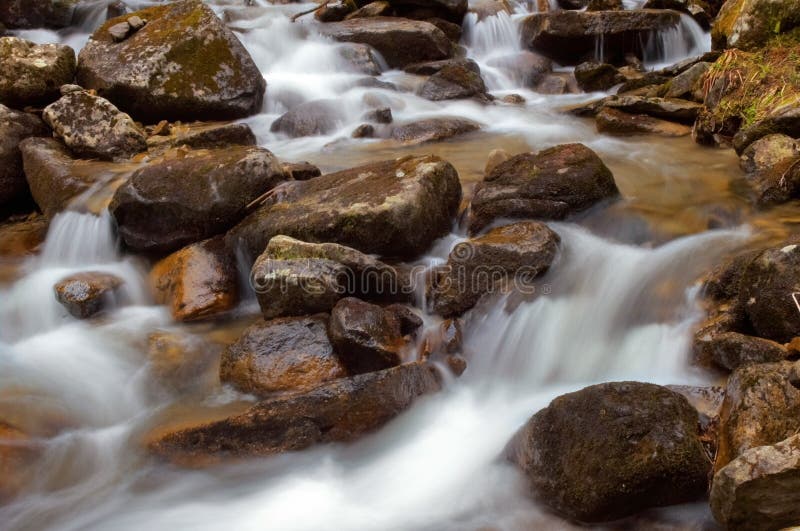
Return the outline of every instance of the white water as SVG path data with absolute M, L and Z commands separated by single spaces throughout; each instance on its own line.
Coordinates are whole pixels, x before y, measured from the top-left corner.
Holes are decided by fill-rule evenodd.
M 165 310 L 148 304 L 141 264 L 119 254 L 108 217 L 70 212 L 55 218 L 41 256 L 30 260 L 22 277 L 0 295 L 0 405 L 27 407 L 32 403 L 69 421 L 54 438 L 42 438 L 45 455 L 30 493 L 0 510 L 0 530 L 274 529 L 279 530 L 476 529 L 486 525 L 504 529 L 564 528 L 568 525 L 543 514 L 527 497 L 521 476 L 498 457 L 510 436 L 532 414 L 556 395 L 594 382 L 625 379 L 672 383 L 703 382 L 703 376 L 687 369 L 686 357 L 690 328 L 697 316 L 692 282 L 714 259 L 747 236 L 744 231 L 709 232 L 683 238 L 652 250 L 611 242 L 572 224 L 552 224 L 563 240 L 562 253 L 549 274 L 540 280 L 542 295 L 529 302 L 499 301 L 471 314 L 465 344 L 469 370 L 437 395 L 426 398 L 380 432 L 351 445 L 338 445 L 203 471 L 178 470 L 153 463 L 138 444 L 138 436 L 172 400 L 151 392 L 143 346 L 150 331 L 172 325 Z M 624 141 L 600 138 L 583 122 L 554 112 L 553 107 L 585 96 L 543 97 L 521 86 L 513 71 L 488 64 L 495 58 L 521 53 L 515 27 L 518 15 L 466 20 L 464 41 L 495 95 L 517 92 L 529 99 L 526 107 L 484 106 L 471 102 L 428 102 L 412 94 L 419 79 L 400 72 L 384 72 L 379 79 L 397 84 L 404 92 L 352 86 L 363 75 L 347 70 L 334 44 L 314 34 L 312 23 L 290 23 L 286 15 L 309 5 L 273 6 L 259 0 L 262 16 L 234 24 L 270 84 L 263 113 L 247 120 L 263 144 L 285 158 L 298 158 L 324 150 L 334 155 L 366 149 L 373 142 L 347 139 L 367 107 L 390 106 L 397 122 L 432 116 L 458 115 L 483 123 L 487 153 L 497 135 L 518 134 L 531 150 L 567 141 L 582 141 L 606 155 L 627 156 L 652 169 L 657 166 L 646 149 Z M 70 273 L 89 270 L 112 272 L 126 281 L 116 308 L 96 322 L 75 322 L 55 301 L 52 284 Z M 343 116 L 338 132 L 324 137 L 289 140 L 269 132 L 270 122 L 292 105 L 317 99 L 337 99 Z M 683 31 L 660 40 L 661 51 L 650 62 L 695 51 Z M 30 39 L 81 45 L 86 33 L 21 32 Z M 460 235 L 452 235 L 438 244 L 429 260 L 441 259 Z M 219 390 L 205 400 L 218 403 L 233 399 L 229 391 Z M 678 286 L 667 294 L 658 288 L 667 283 Z

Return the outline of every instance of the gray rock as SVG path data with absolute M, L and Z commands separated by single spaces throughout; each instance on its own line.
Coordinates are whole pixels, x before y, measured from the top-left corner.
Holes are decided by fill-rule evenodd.
M 315 100 L 297 105 L 282 115 L 271 124 L 271 131 L 283 133 L 294 138 L 298 137 L 323 135 L 331 133 L 341 125 L 344 117 L 339 104 L 334 100 Z
M 433 101 L 466 98 L 485 95 L 486 87 L 479 73 L 460 65 L 452 65 L 443 68 L 428 78 L 419 89 L 418 94 L 422 97 Z
M 59 86 L 70 83 L 74 80 L 76 64 L 74 51 L 68 46 L 53 44 L 38 45 L 32 42 L 16 37 L 0 37 L 0 103 L 19 108 L 29 105 L 47 104 L 59 97 Z
M 37 136 L 47 136 L 49 132 L 45 124 L 35 115 L 14 110 L 0 104 L 0 205 L 4 205 L 24 195 L 27 191 L 28 187 L 23 169 L 22 157 L 19 147 L 20 142 L 27 138 Z
M 749 145 L 742 153 L 739 160 L 740 167 L 747 173 L 768 170 L 773 166 L 785 160 L 800 157 L 800 142 L 784 134 L 774 134 L 765 136 Z
M 443 117 L 437 118 L 425 119 L 409 123 L 399 124 L 392 128 L 391 134 L 391 138 L 406 145 L 416 145 L 428 142 L 433 142 L 474 131 L 480 129 L 480 124 L 471 120 L 459 118 L 451 118 Z

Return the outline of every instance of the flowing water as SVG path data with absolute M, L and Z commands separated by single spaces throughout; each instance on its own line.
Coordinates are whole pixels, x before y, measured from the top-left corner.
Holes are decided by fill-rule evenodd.
M 229 20 L 269 81 L 264 112 L 247 120 L 261 143 L 286 160 L 310 160 L 328 171 L 409 152 L 438 154 L 457 166 L 467 193 L 481 176 L 488 152 L 500 146 L 513 154 L 577 140 L 595 149 L 613 170 L 624 199 L 610 207 L 586 213 L 578 223 L 552 223 L 562 239 L 562 251 L 548 275 L 538 280 L 534 297 L 493 299 L 467 316 L 465 344 L 468 371 L 439 394 L 425 398 L 378 433 L 356 442 L 200 471 L 180 470 L 154 462 L 141 448 L 140 438 L 153 426 L 180 413 L 237 409 L 248 399 L 212 382 L 196 394 L 178 395 L 153 387 L 145 353 L 148 335 L 155 330 L 180 328 L 146 296 L 143 264 L 119 252 L 108 216 L 66 211 L 53 219 L 42 254 L 25 262 L 16 280 L 0 289 L 0 417 L 39 436 L 44 456 L 32 472 L 32 485 L 19 499 L 0 509 L 0 530 L 273 529 L 277 530 L 446 529 L 566 529 L 570 525 L 539 510 L 527 497 L 522 477 L 499 457 L 507 440 L 528 417 L 559 394 L 596 382 L 626 379 L 664 383 L 705 384 L 712 377 L 689 366 L 687 355 L 692 326 L 700 316 L 695 279 L 724 254 L 757 238 L 778 238 L 791 211 L 769 218 L 757 217 L 727 186 L 738 170 L 732 152 L 699 148 L 688 139 L 610 138 L 597 135 L 590 122 L 558 113 L 557 108 L 587 99 L 586 95 L 543 96 L 522 87 L 519 75 L 494 59 L 520 54 L 518 23 L 527 6 L 480 21 L 472 14 L 465 19 L 463 45 L 480 65 L 489 88 L 496 97 L 515 92 L 527 98 L 526 106 L 482 105 L 469 101 L 431 102 L 413 95 L 422 78 L 390 70 L 379 76 L 403 91 L 358 86 L 364 75 L 350 70 L 339 54 L 340 46 L 314 33 L 312 22 L 289 22 L 290 14 L 309 8 L 308 4 L 281 6 L 259 0 L 246 13 L 224 1 L 214 7 Z M 351 140 L 349 135 L 366 109 L 390 105 L 396 121 L 436 116 L 462 116 L 481 122 L 483 130 L 448 142 L 403 149 L 384 140 Z M 126 281 L 115 311 L 93 322 L 76 322 L 54 301 L 52 285 L 69 273 L 88 270 L 112 272 Z M 268 131 L 272 121 L 294 104 L 317 99 L 336 99 L 342 112 L 338 130 L 329 136 L 288 140 Z M 687 16 L 677 30 L 652 36 L 647 46 L 649 67 L 670 63 L 708 49 L 708 36 Z M 106 2 L 97 2 L 83 13 L 80 32 L 23 31 L 21 36 L 41 42 L 63 42 L 79 49 L 102 17 Z M 701 526 L 711 518 L 703 504 L 655 512 L 642 525 Z M 183 330 L 225 344 L 255 315 L 251 300 L 236 319 L 215 330 L 201 324 Z M 437 244 L 425 260 L 440 261 L 464 234 L 456 227 L 453 234 Z

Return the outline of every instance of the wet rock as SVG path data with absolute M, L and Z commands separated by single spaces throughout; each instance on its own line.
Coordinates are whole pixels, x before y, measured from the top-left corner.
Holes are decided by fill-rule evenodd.
M 0 22 L 9 28 L 20 29 L 42 28 L 43 27 L 57 29 L 64 28 L 72 24 L 75 8 L 82 0 L 4 0 L 0 5 Z
M 431 17 L 440 18 L 456 24 L 461 25 L 468 8 L 468 4 L 467 0 L 389 0 L 389 2 L 396 11 L 399 16 L 407 16 L 410 18 L 421 18 L 421 12 L 424 11 L 426 18 Z
M 381 124 L 389 124 L 393 122 L 393 117 L 391 109 L 387 107 L 371 110 L 363 116 L 364 119 L 370 122 Z
M 76 66 L 75 53 L 69 46 L 53 44 L 38 45 L 30 41 L 15 37 L 0 37 L 0 103 L 13 107 L 21 108 L 30 105 L 46 104 L 58 98 L 60 85 L 71 83 L 74 79 Z
M 587 6 L 586 11 L 599 11 L 620 10 L 624 9 L 624 7 L 621 0 L 590 0 Z
M 800 312 L 795 298 L 800 289 L 800 246 L 793 244 L 778 248 L 767 249 L 758 255 L 744 270 L 741 281 L 740 300 L 744 307 L 748 318 L 758 336 L 782 343 L 787 342 L 800 334 Z
M 391 16 L 393 9 L 390 3 L 382 0 L 378 0 L 367 4 L 353 12 L 348 14 L 345 18 L 347 20 L 361 18 L 365 18 L 383 16 Z
M 620 95 L 624 95 L 629 93 L 638 92 L 649 87 L 653 87 L 656 85 L 662 85 L 672 80 L 672 78 L 663 75 L 656 72 L 647 72 L 638 77 L 633 77 L 624 82 L 619 88 L 617 92 Z
M 266 85 L 261 73 L 244 47 L 208 6 L 198 0 L 183 0 L 149 8 L 108 21 L 96 31 L 80 53 L 77 73 L 78 83 L 85 88 L 95 90 L 138 120 L 155 123 L 161 120 L 221 120 L 238 118 L 254 114 L 260 110 Z M 146 20 L 147 24 L 121 42 L 116 42 L 108 29 L 127 20 L 129 24 L 133 16 Z
M 708 346 L 713 362 L 717 365 L 730 371 L 746 365 L 781 361 L 787 358 L 789 354 L 788 350 L 782 345 L 776 342 L 735 332 L 728 332 L 719 334 L 710 337 Z
M 536 85 L 535 91 L 543 94 L 558 95 L 572 92 L 569 82 L 566 76 L 553 74 L 544 76 L 542 80 Z M 573 81 L 577 90 L 577 82 Z
M 392 68 L 401 68 L 411 63 L 438 60 L 450 57 L 452 53 L 452 45 L 444 33 L 435 26 L 426 22 L 386 17 L 370 17 L 372 18 L 350 20 L 322 25 L 318 29 L 322 34 L 341 42 L 352 42 L 370 45 L 377 50 Z
M 709 69 L 712 63 L 703 62 L 699 62 L 664 84 L 663 88 L 660 92 L 660 95 L 667 99 L 676 98 L 682 98 L 702 101 L 702 97 L 695 98 L 695 94 L 701 87 L 702 80 Z
M 716 519 L 728 529 L 747 530 L 768 530 L 789 528 L 800 524 L 800 464 L 800 435 L 795 435 L 773 445 L 753 448 L 745 452 L 715 475 L 710 496 L 711 509 Z
M 766 136 L 773 134 L 783 134 L 795 138 L 800 138 L 800 99 L 781 106 L 768 113 L 766 117 L 738 131 L 734 137 L 733 144 L 737 154 L 741 155 L 747 147 L 756 141 Z
M 229 242 L 234 245 L 241 241 L 251 256 L 259 256 L 273 236 L 285 235 L 311 242 L 333 242 L 352 247 L 363 252 L 405 257 L 415 256 L 425 251 L 433 240 L 449 232 L 461 198 L 461 189 L 456 170 L 449 163 L 434 156 L 424 156 L 382 161 L 326 175 L 300 183 L 285 192 L 284 197 L 266 203 L 250 215 L 228 234 Z
M 14 216 L 0 224 L 0 255 L 6 258 L 23 256 L 35 253 L 44 241 L 49 225 L 48 221 L 42 214 L 34 213 L 21 218 Z
M 315 100 L 297 105 L 277 119 L 271 126 L 271 131 L 283 133 L 293 138 L 307 136 L 325 135 L 333 132 L 342 124 L 343 116 L 341 112 L 340 103 L 333 100 Z
M 375 128 L 370 124 L 360 124 L 351 134 L 351 138 L 370 138 L 374 137 L 375 133 Z
M 569 215 L 586 209 L 603 200 L 616 197 L 619 193 L 611 172 L 594 152 L 582 144 L 565 144 L 534 153 L 525 153 L 517 155 L 493 169 L 476 187 L 470 208 L 469 229 L 474 233 L 480 230 L 497 218 L 516 218 L 561 219 Z
M 483 21 L 490 17 L 496 16 L 500 13 L 505 13 L 510 15 L 512 11 L 509 4 L 502 0 L 479 0 L 471 3 L 469 7 L 468 12 L 476 14 L 478 21 Z
M 786 159 L 768 168 L 749 175 L 746 182 L 751 187 L 753 201 L 757 207 L 764 209 L 787 202 L 800 196 L 800 157 Z
M 624 76 L 612 65 L 606 63 L 586 62 L 575 67 L 574 74 L 579 87 L 586 92 L 607 90 L 616 85 L 625 81 Z
M 673 137 L 687 136 L 691 134 L 691 127 L 686 125 L 676 123 L 642 114 L 632 114 L 605 107 L 596 115 L 596 124 L 598 132 L 607 134 L 618 135 L 647 134 L 654 134 L 662 136 Z
M 666 30 L 677 27 L 680 22 L 680 15 L 674 11 L 656 10 L 592 11 L 560 11 L 534 14 L 525 18 L 522 23 L 522 42 L 529 48 L 545 55 L 561 64 L 568 65 L 578 64 L 595 56 L 597 39 L 602 37 L 604 46 L 603 58 L 613 64 L 623 64 L 625 54 L 632 53 L 642 56 L 642 42 L 646 42 L 649 32 Z
M 508 152 L 502 149 L 495 149 L 490 152 L 486 163 L 484 167 L 484 175 L 490 174 L 492 170 L 502 163 L 508 160 L 511 156 Z
M 648 508 L 675 504 L 699 499 L 705 494 L 710 463 L 698 438 L 698 413 L 684 397 L 664 387 L 643 383 L 622 382 L 596 385 L 556 398 L 549 406 L 533 416 L 509 444 L 507 454 L 527 475 L 535 496 L 557 512 L 582 522 L 600 522 L 614 520 Z
M 716 12 L 709 4 L 702 1 L 686 0 L 647 0 L 643 6 L 643 9 L 668 9 L 685 13 L 689 15 L 705 30 L 710 29 L 711 23 Z
M 702 108 L 702 104 L 677 99 L 623 95 L 621 96 L 613 96 L 603 100 L 601 108 L 611 108 L 631 114 L 642 114 L 670 121 L 689 125 L 693 124 Z
M 351 374 L 360 374 L 389 368 L 401 364 L 403 357 L 403 352 L 409 344 L 403 329 L 403 315 L 393 306 L 383 307 L 365 302 L 353 297 L 349 297 L 340 300 L 333 309 L 328 329 L 331 342 L 342 361 Z M 416 327 L 421 326 L 422 322 L 417 318 Z
M 422 97 L 433 101 L 466 98 L 485 95 L 486 87 L 480 74 L 462 66 L 446 66 L 431 76 L 420 88 L 418 94 Z
M 525 105 L 527 100 L 522 96 L 518 94 L 509 94 L 500 98 L 500 102 L 510 105 Z
M 223 352 L 221 360 L 220 375 L 222 381 L 231 384 L 242 392 L 263 396 L 282 391 L 306 391 L 331 380 L 348 376 L 346 367 L 334 352 L 326 331 L 328 319 L 326 313 L 307 317 L 291 317 L 256 323 L 245 330 L 243 334 Z
M 134 122 L 129 115 L 121 112 L 109 101 L 86 92 L 81 91 L 69 93 L 46 108 L 43 113 L 44 120 L 72 151 L 80 157 L 109 160 L 128 158 L 147 149 L 146 135 Z
M 476 62 L 470 59 L 459 58 L 434 61 L 430 61 L 419 63 L 415 63 L 405 66 L 404 71 L 411 74 L 431 76 L 441 71 L 446 68 L 459 67 L 480 75 L 480 67 Z
M 712 30 L 712 42 L 714 49 L 736 48 L 749 51 L 759 48 L 767 43 L 774 35 L 790 31 L 794 28 L 800 26 L 800 13 L 794 0 L 729 0 L 723 4 Z
M 450 253 L 446 266 L 435 275 L 428 296 L 435 313 L 448 317 L 459 315 L 473 307 L 484 295 L 515 289 L 522 291 L 534 288 L 533 280 L 549 268 L 556 256 L 560 240 L 559 236 L 544 224 L 535 222 L 519 222 L 490 230 L 487 234 L 458 244 Z
M 461 24 L 448 21 L 437 17 L 425 18 L 423 20 L 435 26 L 442 31 L 445 35 L 454 45 L 458 45 L 462 36 L 462 29 Z
M 117 189 L 109 208 L 116 221 L 121 238 L 129 248 L 139 251 L 170 251 L 225 231 L 244 217 L 248 204 L 286 179 L 281 165 L 271 152 L 260 147 L 234 146 L 224 149 L 187 151 L 177 150 L 167 153 L 161 161 L 150 164 L 135 172 L 127 182 Z
M 74 317 L 80 319 L 86 319 L 109 307 L 113 302 L 115 291 L 123 284 L 123 280 L 114 275 L 100 272 L 88 272 L 72 275 L 61 280 L 54 286 L 56 298 L 67 310 Z
M 565 10 L 580 10 L 588 6 L 589 0 L 557 0 L 558 6 Z
M 372 76 L 379 76 L 383 70 L 382 61 L 376 54 L 374 50 L 368 45 L 355 43 L 341 43 L 336 49 L 343 60 L 353 69 L 357 72 Z
M 149 279 L 156 303 L 168 305 L 173 318 L 177 321 L 193 321 L 210 318 L 230 310 L 235 306 L 238 300 L 237 271 L 234 256 L 226 249 L 221 238 L 217 237 L 187 246 L 169 255 L 155 264 L 150 272 Z
M 391 138 L 406 145 L 416 145 L 428 142 L 435 142 L 470 132 L 480 129 L 480 124 L 471 120 L 456 118 L 441 117 L 443 118 L 437 118 L 425 119 L 395 126 L 391 132 Z
M 355 2 L 344 0 L 336 0 L 322 5 L 314 13 L 315 18 L 321 22 L 336 22 L 344 20 L 347 16 L 355 10 Z
M 275 236 L 270 241 L 264 253 L 256 260 L 251 273 L 251 281 L 263 313 L 267 319 L 283 316 L 301 315 L 320 312 L 329 312 L 341 298 L 351 295 L 371 300 L 407 300 L 413 291 L 410 279 L 405 271 L 391 266 L 349 247 L 332 243 L 308 243 L 285 236 Z
M 147 359 L 149 372 L 162 387 L 182 393 L 191 392 L 201 392 L 206 389 L 211 389 L 218 381 L 217 371 L 219 356 L 219 347 L 200 337 L 174 331 L 159 330 L 148 335 Z
M 795 434 L 800 427 L 800 391 L 791 385 L 789 378 L 793 363 L 788 361 L 750 365 L 738 369 L 729 377 L 720 420 L 718 447 L 714 470 L 719 470 L 748 450 L 756 447 L 774 444 Z
M 316 166 L 308 162 L 297 162 L 295 163 L 284 163 L 283 168 L 284 172 L 290 180 L 304 181 L 321 176 L 321 170 Z
M 381 371 L 333 380 L 305 393 L 298 393 L 264 400 L 243 413 L 220 421 L 170 432 L 148 441 L 148 449 L 155 454 L 184 465 L 206 464 L 226 458 L 239 458 L 268 455 L 290 451 L 298 451 L 320 443 L 352 441 L 367 433 L 377 430 L 410 406 L 420 396 L 438 391 L 440 387 L 440 376 L 433 367 L 423 363 L 411 363 Z
M 243 123 L 217 122 L 196 122 L 189 124 L 167 124 L 165 134 L 157 134 L 151 131 L 147 141 L 149 155 L 160 154 L 169 149 L 183 146 L 196 149 L 210 149 L 227 147 L 235 145 L 246 146 L 252 146 L 256 145 L 255 135 L 248 125 Z
M 27 191 L 28 187 L 23 170 L 22 156 L 19 147 L 20 142 L 27 138 L 37 136 L 45 136 L 49 134 L 47 127 L 39 118 L 32 114 L 13 110 L 0 103 L 0 205 L 4 205 L 24 195 Z
M 767 170 L 773 166 L 785 160 L 800 157 L 800 142 L 786 135 L 780 134 L 768 135 L 749 145 L 743 152 L 739 160 L 739 164 L 743 171 L 747 173 L 753 173 L 759 171 Z

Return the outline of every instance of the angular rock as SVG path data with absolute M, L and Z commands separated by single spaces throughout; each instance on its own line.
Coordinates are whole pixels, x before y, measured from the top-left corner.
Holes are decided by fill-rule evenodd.
M 770 112 L 767 116 L 747 127 L 743 128 L 736 133 L 733 140 L 734 147 L 740 156 L 746 148 L 754 142 L 766 136 L 777 133 L 784 134 L 793 138 L 800 138 L 800 98 L 781 106 Z
M 627 95 L 623 96 L 614 96 L 603 100 L 602 107 L 611 108 L 631 114 L 642 114 L 666 120 L 690 125 L 694 123 L 702 107 L 702 104 L 679 99 L 671 99 L 652 97 L 632 96 Z
M 167 124 L 163 135 L 152 133 L 147 139 L 149 154 L 161 154 L 168 149 L 183 146 L 198 149 L 208 149 L 228 147 L 233 145 L 250 146 L 256 145 L 256 137 L 248 124 L 240 123 L 210 122 L 197 122 L 189 124 Z
M 710 350 L 712 361 L 720 367 L 732 371 L 740 367 L 747 365 L 782 361 L 789 356 L 788 350 L 781 344 L 765 339 L 733 332 L 724 332 L 710 337 L 708 348 Z
M 716 519 L 728 529 L 745 530 L 773 530 L 794 527 L 800 522 L 800 435 L 794 435 L 774 445 L 751 448 L 715 474 L 710 496 L 711 509 Z
M 232 309 L 238 301 L 237 271 L 234 256 L 225 246 L 222 238 L 217 237 L 187 246 L 173 253 L 156 263 L 150 271 L 149 279 L 153 292 L 155 303 L 168 305 L 174 320 L 184 322 L 210 318 Z
M 756 447 L 774 444 L 795 434 L 800 427 L 800 390 L 791 385 L 789 378 L 794 363 L 787 361 L 752 365 L 739 368 L 728 379 L 725 398 L 721 414 L 715 470 L 719 470 L 748 450 Z
M 522 23 L 522 41 L 524 45 L 533 50 L 543 54 L 564 65 L 576 65 L 595 56 L 597 39 L 602 37 L 604 46 L 603 53 L 603 60 L 614 64 L 623 64 L 625 54 L 632 53 L 641 57 L 643 52 L 642 47 L 650 32 L 661 31 L 677 27 L 680 22 L 680 16 L 677 12 L 661 10 L 590 11 L 560 11 L 533 14 L 525 18 Z
M 382 60 L 374 50 L 369 45 L 354 43 L 341 43 L 336 49 L 343 60 L 353 69 L 357 72 L 372 76 L 379 76 L 384 69 Z
M 227 238 L 230 245 L 242 243 L 251 256 L 259 256 L 274 236 L 285 235 L 311 242 L 333 242 L 352 247 L 363 252 L 404 257 L 412 257 L 424 252 L 433 241 L 449 231 L 461 199 L 461 186 L 454 166 L 434 156 L 404 158 L 373 163 L 295 183 L 264 204 L 230 231 Z
M 660 95 L 667 99 L 674 98 L 697 99 L 693 96 L 700 86 L 703 78 L 711 66 L 711 63 L 705 62 L 699 62 L 670 80 L 664 84 L 662 91 L 660 91 Z
M 607 63 L 585 62 L 575 67 L 574 74 L 579 87 L 585 92 L 598 91 L 605 91 L 616 85 L 624 82 L 625 78 L 614 66 Z
M 88 272 L 72 275 L 61 280 L 54 286 L 56 298 L 67 310 L 74 317 L 80 319 L 86 319 L 109 307 L 113 302 L 114 292 L 123 284 L 123 280 L 114 275 L 100 272 Z
M 328 316 L 323 313 L 308 317 L 291 317 L 256 323 L 245 330 L 243 334 L 225 350 L 221 358 L 220 377 L 223 382 L 230 383 L 240 391 L 263 396 L 282 391 L 306 391 L 331 380 L 348 376 L 346 367 L 334 352 L 326 331 Z
M 284 172 L 291 180 L 304 181 L 321 176 L 321 170 L 316 166 L 308 162 L 298 162 L 294 163 L 283 163 Z
M 435 275 L 428 297 L 436 313 L 448 317 L 461 314 L 473 307 L 485 294 L 500 292 L 503 287 L 506 291 L 513 287 L 523 290 L 531 286 L 534 279 L 549 268 L 557 254 L 560 237 L 543 223 L 531 222 L 520 222 L 493 229 L 484 235 L 458 244 L 450 253 L 446 266 Z
M 669 137 L 689 136 L 692 130 L 689 126 L 665 120 L 642 114 L 631 114 L 617 110 L 613 108 L 604 107 L 596 116 L 597 132 L 615 135 L 652 134 Z
M 10 28 L 28 29 L 45 27 L 56 29 L 64 28 L 72 24 L 76 7 L 82 0 L 4 0 L 0 5 L 0 23 Z
M 286 179 L 281 165 L 271 152 L 260 147 L 235 146 L 224 149 L 188 151 L 177 150 L 167 153 L 161 161 L 150 164 L 135 172 L 127 182 L 117 189 L 109 208 L 116 221 L 121 238 L 129 248 L 139 251 L 170 251 L 223 232 L 245 216 L 248 204 Z
M 246 49 L 209 7 L 199 0 L 181 0 L 149 8 L 108 21 L 96 31 L 80 53 L 77 73 L 78 83 L 85 88 L 95 90 L 140 121 L 155 123 L 161 120 L 220 120 L 240 118 L 256 113 L 261 109 L 266 83 Z M 121 42 L 117 42 L 109 32 L 110 28 L 134 16 L 147 21 L 146 25 Z
M 315 100 L 297 105 L 281 116 L 271 125 L 271 131 L 283 133 L 293 138 L 307 136 L 325 135 L 331 133 L 343 124 L 343 115 L 340 107 L 340 103 L 334 100 Z
M 22 157 L 19 147 L 20 142 L 26 138 L 38 136 L 47 136 L 49 132 L 44 122 L 32 114 L 13 110 L 0 103 L 0 205 L 4 205 L 27 193 L 28 187 L 23 169 Z
M 776 34 L 787 32 L 800 25 L 800 13 L 794 0 L 728 0 L 723 4 L 712 30 L 712 41 L 714 49 L 736 48 L 747 51 L 751 51 L 761 47 Z
M 147 149 L 147 140 L 144 131 L 137 126 L 129 115 L 123 113 L 109 101 L 84 91 L 75 91 L 67 94 L 44 109 L 43 116 L 44 120 L 53 130 L 55 135 L 63 140 L 66 145 L 78 156 L 86 158 L 97 158 L 105 160 L 126 159 Z
M 408 344 L 403 324 L 403 315 L 399 313 L 397 307 L 391 306 L 385 308 L 365 302 L 353 297 L 349 297 L 340 300 L 333 309 L 328 327 L 329 337 L 338 355 L 351 374 L 359 374 L 386 369 L 400 364 L 403 359 L 403 353 Z M 417 316 L 417 328 L 423 323 Z
M 601 522 L 615 520 L 648 508 L 675 504 L 700 499 L 705 493 L 710 462 L 698 438 L 698 413 L 683 396 L 658 385 L 632 382 L 620 382 L 596 385 L 556 398 L 549 406 L 533 416 L 511 441 L 506 453 L 527 475 L 534 494 L 549 507 L 569 518 L 584 522 Z
M 517 155 L 499 165 L 476 186 L 471 205 L 469 219 L 469 228 L 472 233 L 477 232 L 497 218 L 517 218 L 562 219 L 569 215 L 586 209 L 603 200 L 613 198 L 619 195 L 612 173 L 592 150 L 581 144 L 565 144 L 534 153 L 525 153 Z
M 430 142 L 434 142 L 480 129 L 480 124 L 471 120 L 459 118 L 440 117 L 421 120 L 409 123 L 398 125 L 392 128 L 391 138 L 405 145 L 416 145 Z
M 391 16 L 392 12 L 392 6 L 388 1 L 378 0 L 367 4 L 346 16 L 345 19 L 347 20 L 359 18 L 365 18 L 383 16 Z
M 764 209 L 787 202 L 800 196 L 800 156 L 790 159 L 786 159 L 768 168 L 749 175 L 746 180 L 752 191 L 753 200 L 757 207 Z
M 30 41 L 15 37 L 0 37 L 0 103 L 13 107 L 21 108 L 30 105 L 47 104 L 59 97 L 59 86 L 73 82 L 76 67 L 75 52 L 68 46 L 53 44 L 38 45 Z
M 487 89 L 480 74 L 463 66 L 454 65 L 445 67 L 429 77 L 417 92 L 422 97 L 434 101 L 465 98 L 484 95 Z
M 430 61 L 449 58 L 452 54 L 452 45 L 444 33 L 435 26 L 427 22 L 387 17 L 370 17 L 372 18 L 350 20 L 321 25 L 318 29 L 322 34 L 341 42 L 352 42 L 370 45 L 377 50 L 392 68 L 401 68 L 412 63 Z
M 435 368 L 423 363 L 412 363 L 389 369 L 331 381 L 305 393 L 293 394 L 264 400 L 243 413 L 217 422 L 178 430 L 148 441 L 147 445 L 150 451 L 174 462 L 186 465 L 205 464 L 227 458 L 239 458 L 270 455 L 290 451 L 298 451 L 320 443 L 351 441 L 367 433 L 377 430 L 410 406 L 420 396 L 438 391 L 440 387 L 440 377 Z
M 800 141 L 794 139 L 786 135 L 780 134 L 772 134 L 764 137 L 754 142 L 747 147 L 740 156 L 739 163 L 741 169 L 747 173 L 753 173 L 759 171 L 767 170 L 773 166 L 785 160 L 800 157 Z

